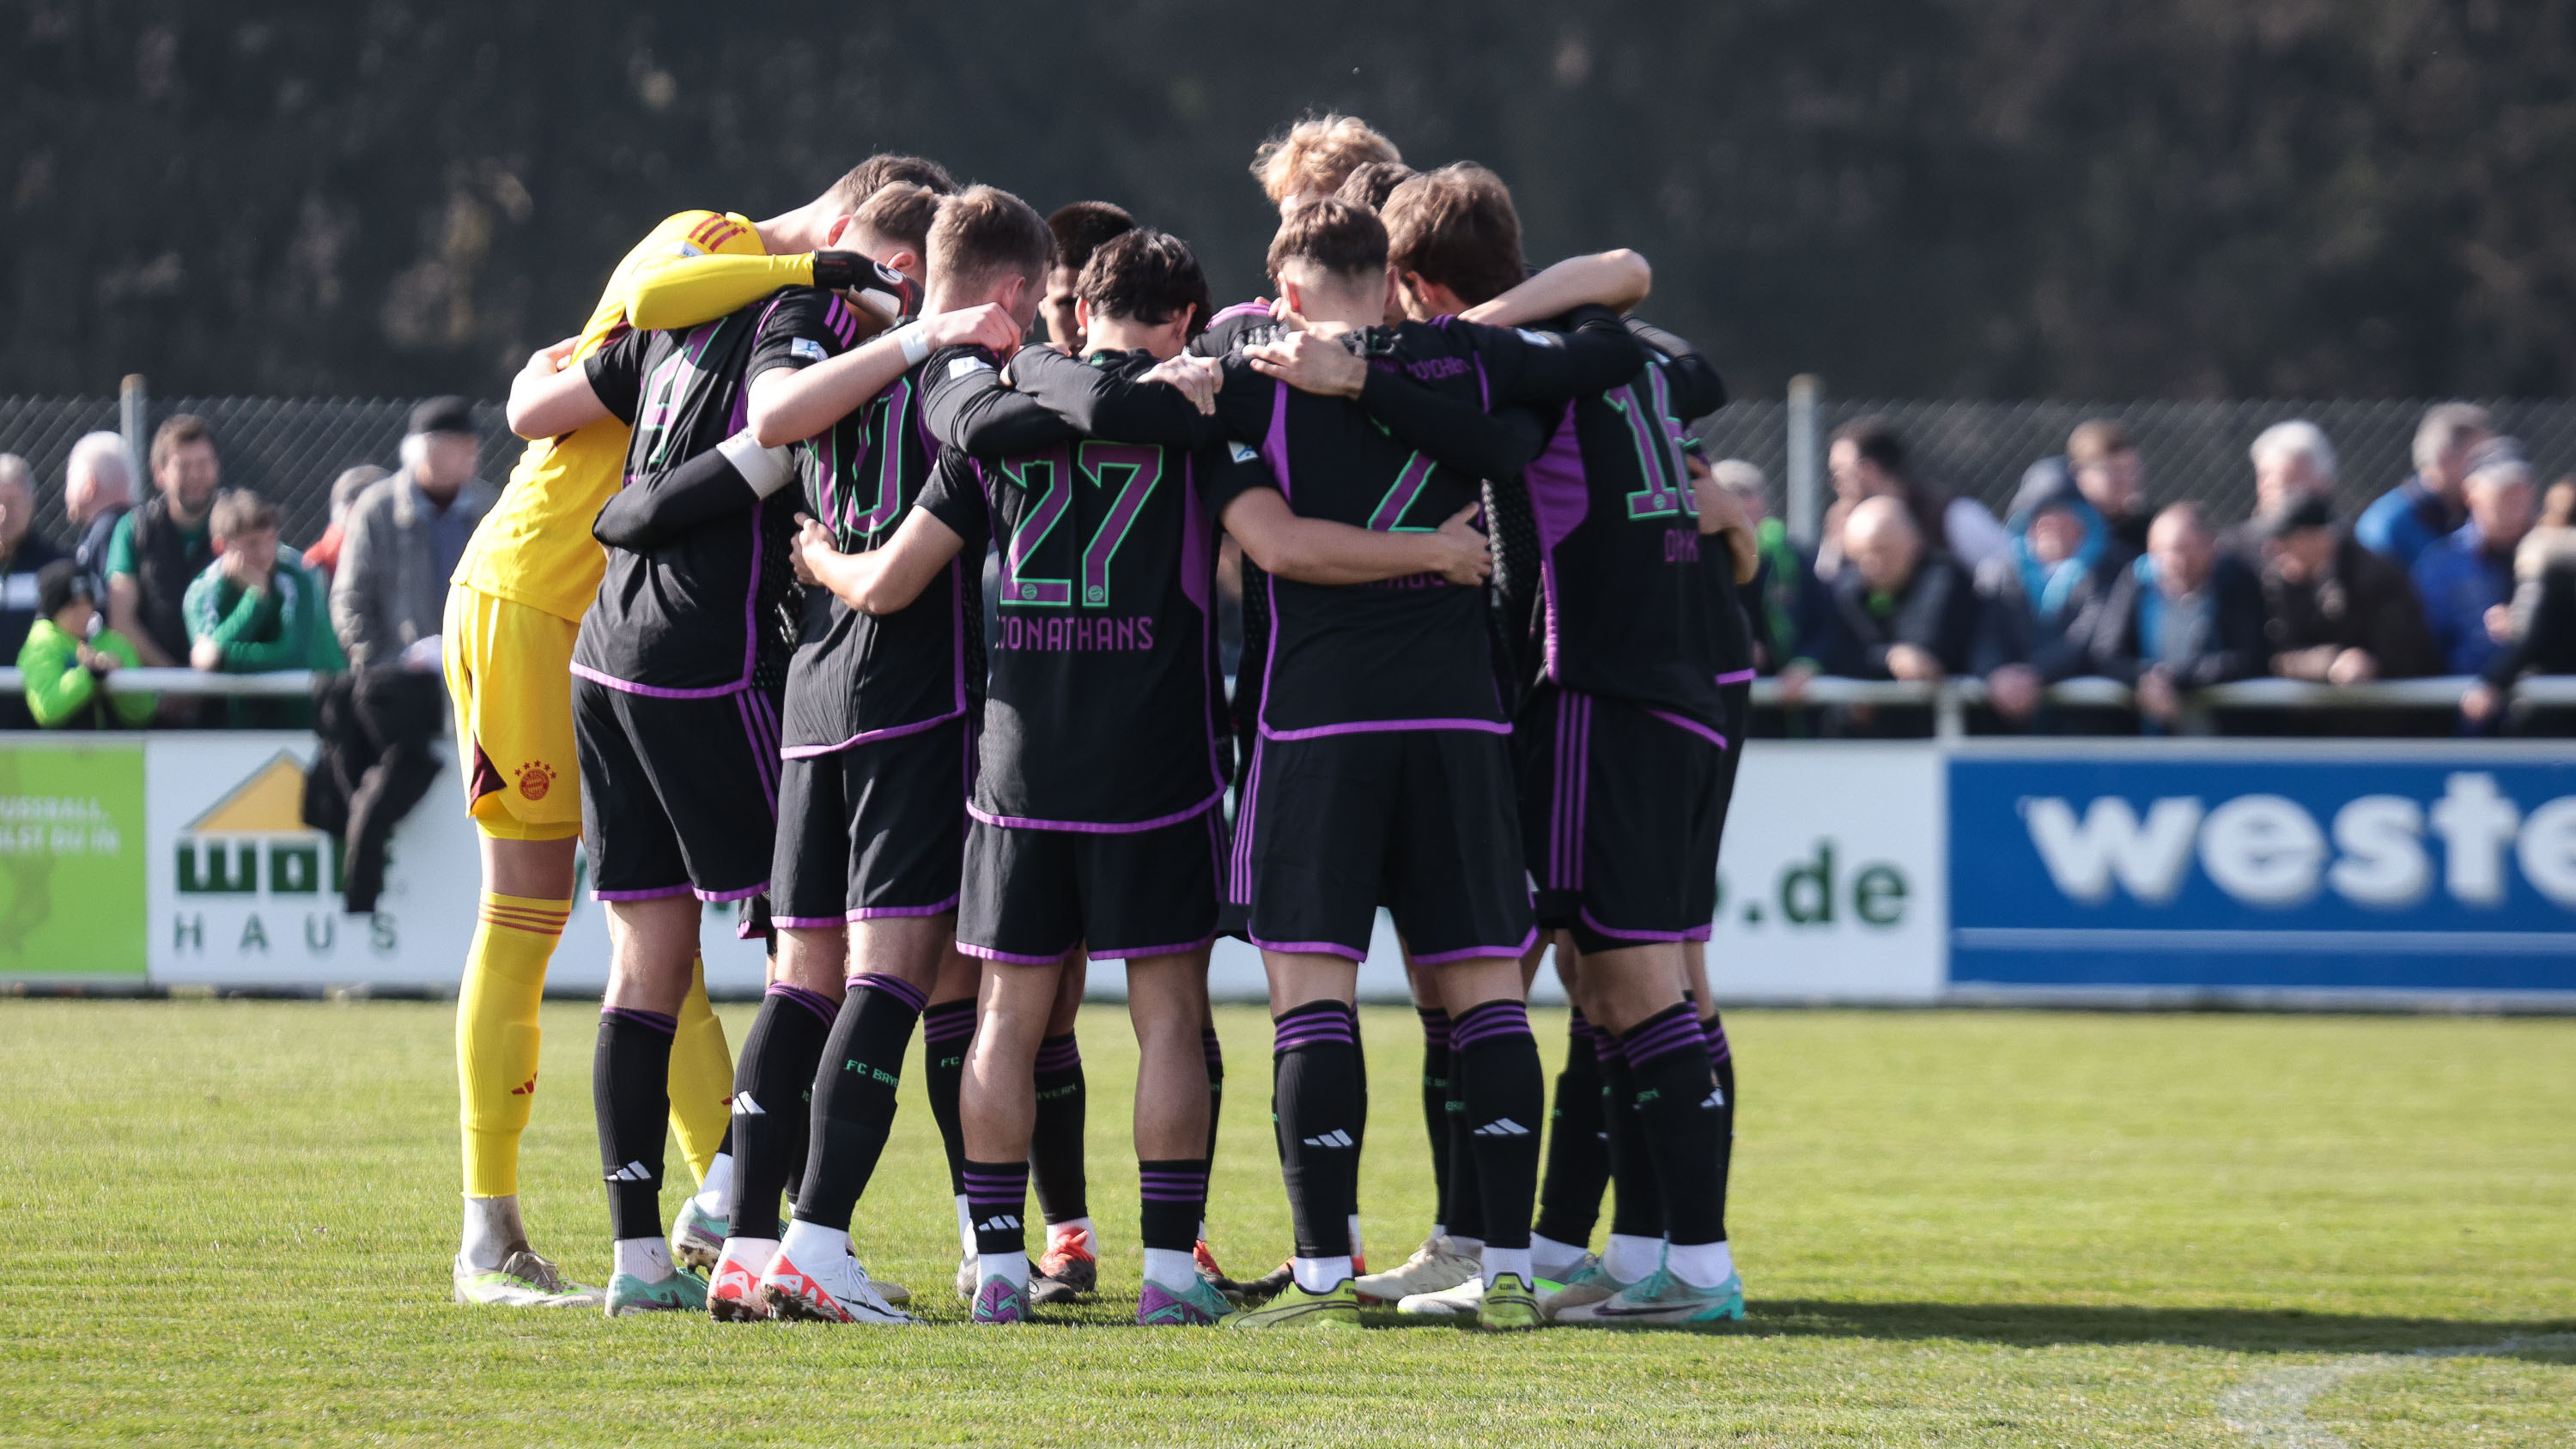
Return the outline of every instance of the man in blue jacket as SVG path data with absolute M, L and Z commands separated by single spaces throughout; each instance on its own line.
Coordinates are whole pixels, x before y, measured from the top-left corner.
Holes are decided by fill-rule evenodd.
M 2353 526 L 2353 537 L 2365 547 L 2409 569 L 2428 546 L 2456 532 L 2468 518 L 2462 493 L 2472 451 L 2492 435 L 2494 426 L 2486 410 L 2472 404 L 2455 402 L 2436 405 L 2425 413 L 2412 447 L 2416 473 L 2365 508 Z
M 2501 436 L 2482 443 L 2470 461 L 2463 492 L 2469 520 L 2456 531 L 2426 547 L 2413 564 L 2412 576 L 2446 674 L 2479 674 L 2511 633 L 2505 610 L 2514 588 L 2514 553 L 2534 518 L 2534 485 L 2529 464 L 2515 440 Z

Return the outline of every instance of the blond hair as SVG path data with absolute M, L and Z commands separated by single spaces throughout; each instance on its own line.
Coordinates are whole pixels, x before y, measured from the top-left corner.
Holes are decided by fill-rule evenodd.
M 1358 118 L 1336 113 L 1304 118 L 1257 148 L 1250 170 L 1274 205 L 1299 194 L 1321 196 L 1334 194 L 1355 168 L 1367 162 L 1401 163 L 1402 158 L 1394 144 Z

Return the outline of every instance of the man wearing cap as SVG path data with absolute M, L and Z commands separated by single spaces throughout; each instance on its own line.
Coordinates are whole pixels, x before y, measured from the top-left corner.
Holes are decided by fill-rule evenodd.
M 480 446 L 468 402 L 458 397 L 439 397 L 417 405 L 400 446 L 400 469 L 392 477 L 368 489 L 348 513 L 330 600 L 333 626 L 354 669 L 397 666 L 409 650 L 417 668 L 435 673 L 448 584 L 478 523 L 491 506 L 491 491 L 475 478 Z
M 2432 674 L 2437 666 L 2435 647 L 2407 575 L 2395 564 L 2364 547 L 2336 526 L 2330 505 L 2323 497 L 2305 496 L 2270 516 L 2262 526 L 2267 536 L 2263 581 L 2274 674 L 2282 677 L 2343 685 Z

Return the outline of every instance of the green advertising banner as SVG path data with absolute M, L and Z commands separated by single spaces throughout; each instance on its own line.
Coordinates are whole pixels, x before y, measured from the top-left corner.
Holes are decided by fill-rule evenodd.
M 0 980 L 111 976 L 141 977 L 146 969 L 146 857 L 144 752 L 140 739 L 57 741 L 43 736 L 0 736 Z

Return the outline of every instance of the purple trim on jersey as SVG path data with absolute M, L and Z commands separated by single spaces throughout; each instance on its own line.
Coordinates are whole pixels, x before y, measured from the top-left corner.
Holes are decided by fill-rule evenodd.
M 1615 939 L 1643 942 L 1678 942 L 1707 938 L 1708 927 L 1696 928 L 1699 933 L 1696 937 L 1689 931 L 1634 930 L 1615 928 L 1605 925 L 1591 914 L 1587 907 L 1578 907 L 1578 916 L 1584 925 L 1604 936 Z
M 665 1035 L 674 1035 L 676 1031 L 676 1017 L 667 1014 L 634 1008 L 603 1007 L 600 1020 L 605 1023 L 613 1019 L 659 1032 Z
M 864 988 L 887 995 L 904 1003 L 917 1015 L 927 1005 L 927 990 L 893 975 L 870 972 L 845 979 L 845 990 L 854 991 Z
M 965 712 L 962 703 L 959 708 L 938 716 L 912 724 L 862 732 L 834 744 L 785 747 L 779 752 L 784 759 L 805 759 L 838 752 L 860 745 L 921 732 L 962 717 Z
M 1543 453 L 1524 470 L 1524 477 L 1539 538 L 1544 629 L 1543 664 L 1545 678 L 1559 681 L 1558 591 L 1554 552 L 1585 520 L 1590 504 L 1588 479 L 1583 467 L 1572 402 L 1568 403 Z
M 1683 933 L 1683 940 L 1688 941 L 1705 943 L 1711 940 L 1713 933 L 1713 925 L 1704 924 L 1691 928 Z
M 1647 713 L 1709 741 L 1722 751 L 1729 749 L 1729 742 L 1723 734 L 1705 725 L 1676 713 L 1659 709 L 1647 709 Z
M 743 681 L 702 688 L 675 688 L 647 685 L 610 676 L 575 661 L 569 667 L 573 674 L 595 684 L 644 697 L 671 699 L 714 699 L 737 693 L 747 687 Z
M 1294 954 L 1327 954 L 1340 956 L 1355 962 L 1366 960 L 1366 949 L 1354 948 L 1334 942 L 1273 942 L 1247 932 L 1245 938 L 1259 949 Z
M 690 893 L 692 887 L 685 883 L 668 887 L 633 890 L 618 890 L 614 891 L 594 890 L 592 899 L 603 902 L 620 902 L 671 898 Z
M 782 999 L 806 1010 L 827 1026 L 835 1020 L 838 1010 L 838 1003 L 818 992 L 786 982 L 772 982 L 766 989 L 765 996 Z
M 771 925 L 791 929 L 838 929 L 846 923 L 842 917 L 808 917 L 775 915 L 771 917 Z
M 848 911 L 842 919 L 842 923 L 856 923 L 867 920 L 885 918 L 916 918 L 932 916 L 954 911 L 961 897 L 954 893 L 944 900 L 924 906 L 885 907 L 881 906 L 856 908 Z
M 1423 718 L 1356 722 L 1311 727 L 1294 730 L 1274 730 L 1264 722 L 1258 727 L 1262 738 L 1290 741 L 1349 734 L 1406 731 L 1460 730 L 1505 735 L 1512 733 L 1509 722 L 1455 718 Z
M 1748 668 L 1715 675 L 1714 682 L 1721 687 L 1752 682 L 1757 676 L 1758 670 Z
M 964 656 L 964 630 L 968 625 L 963 607 L 962 558 L 952 557 L 950 564 L 953 701 L 953 715 L 963 716 L 970 707 Z M 968 794 L 972 793 L 974 767 L 972 743 L 970 739 L 968 771 Z M 980 609 L 973 626 L 981 628 Z M 989 515 L 990 503 L 988 494 L 987 505 Z
M 1414 954 L 1410 958 L 1415 965 L 1440 965 L 1462 960 L 1486 958 L 1498 959 L 1507 957 L 1516 959 L 1526 954 L 1538 937 L 1537 929 L 1532 927 L 1517 946 L 1489 945 L 1472 946 L 1451 951 L 1431 954 Z M 1458 1042 L 1453 1028 L 1453 1047 Z
M 1204 702 L 1219 697 L 1213 672 L 1217 623 L 1210 601 L 1214 588 L 1214 550 L 1211 546 L 1210 526 L 1201 506 L 1193 458 L 1184 456 L 1183 515 L 1180 568 L 1183 595 L 1202 614 L 1202 641 L 1198 653 L 1202 669 L 1201 704 L 1199 710 L 1207 735 L 1207 753 L 1212 785 L 1221 798 L 1226 784 L 1214 719 L 1207 714 Z
M 1249 905 L 1252 889 L 1254 822 L 1258 802 L 1264 742 L 1256 735 L 1252 758 L 1238 796 L 1237 818 L 1228 874 L 1228 900 L 1230 904 Z
M 1492 409 L 1490 382 L 1484 355 L 1480 349 L 1471 349 L 1471 355 L 1473 359 L 1479 384 L 1481 408 L 1489 413 Z
M 972 944 L 961 940 L 955 944 L 962 953 L 982 959 L 1020 965 L 1043 966 L 1058 964 L 1073 949 L 1072 945 L 1053 955 L 1039 956 L 1014 954 Z
M 1276 382 L 1271 416 L 1261 450 L 1264 460 L 1269 464 L 1282 496 L 1293 503 L 1293 491 L 1286 442 L 1286 420 L 1289 385 L 1282 379 Z
M 691 887 L 692 892 L 704 903 L 726 903 L 740 900 L 759 894 L 768 888 L 769 882 L 765 880 L 760 883 L 746 888 L 727 892 L 713 893 Z
M 983 810 L 970 800 L 967 805 L 968 814 L 979 823 L 1005 828 L 1047 830 L 1087 834 L 1130 834 L 1141 833 L 1186 821 L 1202 814 L 1222 800 L 1222 788 L 1186 810 L 1144 821 L 1114 824 L 1072 821 L 1061 821 L 997 815 Z
M 1130 960 L 1195 952 L 1212 944 L 1215 937 L 1213 932 L 1194 941 L 1176 944 L 1105 950 L 1091 949 L 1087 953 L 1091 960 Z
M 1216 312 L 1209 320 L 1209 326 L 1240 316 L 1258 315 L 1266 319 L 1271 317 L 1270 305 L 1267 301 L 1256 299 L 1245 303 L 1233 304 Z

